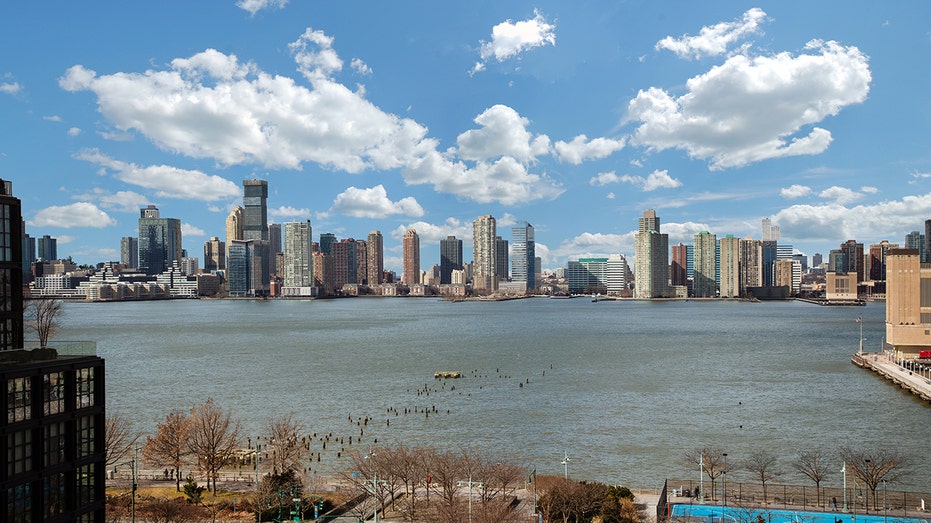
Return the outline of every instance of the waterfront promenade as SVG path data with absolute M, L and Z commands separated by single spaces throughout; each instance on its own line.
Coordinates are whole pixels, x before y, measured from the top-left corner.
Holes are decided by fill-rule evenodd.
M 863 352 L 852 355 L 852 363 L 862 368 L 873 371 L 894 384 L 908 391 L 927 402 L 931 402 L 931 368 L 924 366 L 906 366 L 911 363 L 907 360 L 895 361 L 891 353 L 869 353 Z

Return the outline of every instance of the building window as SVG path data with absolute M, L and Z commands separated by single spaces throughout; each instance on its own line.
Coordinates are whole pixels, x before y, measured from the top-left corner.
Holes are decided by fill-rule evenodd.
M 94 465 L 86 465 L 77 468 L 77 501 L 78 505 L 86 505 L 95 502 L 95 489 L 96 479 L 94 473 Z
M 29 484 L 25 484 L 16 486 L 7 490 L 7 520 L 11 523 L 28 523 L 32 521 L 31 514 L 32 510 L 31 489 Z
M 31 419 L 31 407 L 32 399 L 30 378 L 26 377 L 14 378 L 8 380 L 8 408 L 7 422 L 12 423 L 21 421 Z
M 52 372 L 54 373 L 45 374 L 43 378 L 44 406 L 44 414 L 49 415 L 56 414 L 64 411 L 64 373 L 60 372 Z
M 84 416 L 77 419 L 77 458 L 88 456 L 94 453 L 95 449 L 95 425 L 93 416 Z
M 66 429 L 64 423 L 54 423 L 44 426 L 45 435 L 44 444 L 44 463 L 47 468 L 64 462 L 65 458 L 65 435 Z
M 81 368 L 76 370 L 76 381 L 77 397 L 76 408 L 86 408 L 94 405 L 94 368 Z
M 46 519 L 57 516 L 63 512 L 65 504 L 65 483 L 64 473 L 56 473 L 45 477 L 43 480 L 43 503 L 44 515 Z
M 31 430 L 12 432 L 7 437 L 7 458 L 8 476 L 13 476 L 27 471 L 32 470 L 32 434 Z

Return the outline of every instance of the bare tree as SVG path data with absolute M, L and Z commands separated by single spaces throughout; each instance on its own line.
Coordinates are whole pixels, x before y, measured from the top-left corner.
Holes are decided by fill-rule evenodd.
M 275 474 L 291 471 L 301 472 L 310 453 L 309 449 L 301 438 L 301 434 L 306 432 L 301 424 L 293 419 L 293 414 L 287 414 L 269 421 L 266 428 L 267 439 L 271 454 L 273 470 Z
M 744 463 L 743 468 L 750 473 L 761 482 L 763 494 L 763 502 L 766 503 L 767 499 L 767 483 L 778 478 L 782 474 L 778 467 L 778 460 L 776 455 L 766 450 L 757 450 L 750 454 Z
M 197 508 L 186 502 L 181 498 L 157 498 L 150 501 L 147 505 L 146 510 L 147 516 L 145 520 L 151 523 L 184 523 L 197 520 Z
M 840 454 L 847 469 L 853 472 L 855 476 L 865 484 L 873 498 L 873 508 L 876 509 L 876 490 L 883 480 L 895 480 L 904 474 L 907 463 L 906 457 L 894 449 L 884 448 L 869 450 L 862 450 L 845 447 L 841 447 Z M 867 499 L 867 507 L 869 507 L 869 499 Z
M 822 450 L 810 450 L 808 451 L 800 451 L 795 458 L 792 465 L 795 470 L 811 479 L 815 484 L 817 496 L 817 504 L 822 504 L 820 484 L 827 476 L 830 469 L 830 465 L 826 453 Z
M 105 421 L 105 435 L 104 442 L 106 466 L 109 467 L 115 465 L 125 459 L 135 447 L 136 443 L 141 435 L 133 431 L 129 422 L 119 414 L 107 414 Z
M 176 410 L 168 414 L 164 422 L 156 425 L 157 431 L 155 437 L 147 436 L 143 449 L 143 455 L 145 460 L 160 467 L 163 466 L 171 468 L 176 482 L 176 491 L 181 492 L 180 482 L 182 476 L 181 467 L 186 464 L 191 453 L 188 443 L 191 427 L 192 419 L 181 411 Z
M 211 397 L 204 403 L 193 407 L 191 411 L 192 421 L 190 436 L 188 443 L 189 448 L 199 462 L 201 468 L 207 477 L 208 490 L 212 479 L 213 486 L 212 495 L 216 495 L 218 477 L 220 469 L 230 461 L 234 454 L 238 444 L 240 428 L 240 422 L 232 420 L 230 414 L 214 404 Z
M 724 465 L 725 459 L 721 450 L 713 447 L 703 447 L 694 449 L 687 450 L 684 455 L 685 461 L 690 464 L 700 466 L 702 472 L 709 477 L 711 484 L 711 498 L 715 500 L 716 492 L 716 479 L 722 475 L 725 471 Z
M 54 299 L 32 299 L 27 302 L 24 313 L 24 322 L 29 330 L 36 333 L 41 347 L 47 347 L 48 342 L 57 332 L 60 326 L 60 316 L 63 306 L 63 301 Z

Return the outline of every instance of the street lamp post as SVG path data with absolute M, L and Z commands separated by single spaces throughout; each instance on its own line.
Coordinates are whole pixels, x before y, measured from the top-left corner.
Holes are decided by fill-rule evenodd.
M 564 476 L 567 480 L 568 478 L 568 465 L 570 461 L 567 451 L 566 451 L 564 455 L 564 460 L 560 463 L 564 465 Z
M 865 478 L 871 478 L 872 476 L 870 468 L 871 459 L 865 459 L 866 469 L 865 474 Z M 867 488 L 867 493 L 866 497 L 865 510 L 866 514 L 870 514 L 869 513 L 870 506 L 869 501 L 870 488 Z M 874 507 L 875 505 L 875 491 L 874 493 Z
M 722 513 L 722 522 L 724 517 L 724 508 L 727 503 L 726 476 L 727 468 L 726 462 L 727 453 L 723 453 L 724 463 L 722 473 L 723 490 Z
M 887 491 L 886 480 L 884 479 L 882 480 L 883 486 L 883 510 L 884 514 L 883 519 L 884 523 L 886 523 L 887 519 L 887 506 L 886 497 Z
M 842 468 L 843 480 L 843 511 L 845 514 L 848 510 L 847 501 L 847 487 L 846 483 L 847 479 L 846 472 L 846 463 L 845 461 Z
M 468 482 L 461 481 L 457 482 L 457 487 L 468 486 L 469 490 L 468 519 L 469 523 L 472 523 L 472 490 L 473 486 L 483 488 L 483 482 L 473 482 L 471 473 L 470 473 Z

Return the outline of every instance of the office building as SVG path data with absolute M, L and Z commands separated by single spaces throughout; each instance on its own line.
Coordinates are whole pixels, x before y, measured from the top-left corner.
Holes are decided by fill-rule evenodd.
M 923 254 L 925 255 L 919 260 L 924 263 L 931 263 L 931 219 L 925 221 L 925 232 L 924 237 L 925 237 Z
M 304 291 L 293 291 L 289 289 L 308 289 L 313 286 L 312 230 L 310 220 L 286 222 L 284 228 L 283 287 L 283 294 L 287 295 L 294 294 L 300 294 Z
M 452 284 L 452 272 L 455 270 L 461 270 L 463 265 L 462 252 L 462 240 L 458 239 L 454 236 L 447 236 L 445 240 L 440 240 L 440 284 Z
M 187 256 L 181 258 L 180 262 L 178 265 L 181 274 L 185 276 L 195 276 L 199 271 L 199 259 L 196 257 L 185 257 Z
M 761 262 L 763 270 L 763 286 L 770 287 L 775 285 L 773 270 L 773 265 L 777 259 L 778 246 L 775 240 L 761 240 Z
M 870 245 L 869 250 L 869 254 L 866 259 L 867 263 L 865 270 L 869 281 L 878 282 L 884 282 L 886 278 L 886 256 L 889 251 L 899 248 L 898 244 L 894 244 L 884 240 L 879 243 Z
M 925 255 L 925 244 L 926 238 L 924 234 L 916 230 L 917 231 L 912 231 L 905 236 L 904 248 L 908 250 L 918 250 L 920 259 L 923 263 L 927 263 Z
M 766 241 L 779 242 L 781 233 L 780 227 L 772 224 L 771 218 L 762 218 L 761 237 L 762 241 Z
M 180 220 L 173 218 L 161 218 L 157 206 L 150 205 L 140 211 L 138 245 L 139 243 L 139 270 L 150 275 L 160 274 L 172 266 L 175 261 L 180 262 L 182 255 L 182 243 L 181 224 Z
M 277 254 L 283 252 L 282 247 L 282 225 L 273 223 L 268 225 L 268 237 L 270 252 L 270 274 L 280 275 L 278 266 L 277 265 Z
M 135 269 L 139 267 L 139 245 L 137 237 L 121 237 L 120 250 L 121 256 L 120 260 L 121 264 L 128 268 Z
M 24 283 L 31 281 L 31 267 L 36 258 L 36 240 L 25 233 L 25 222 L 23 222 L 21 229 L 22 239 L 22 267 Z
M 243 219 L 242 226 L 243 240 L 268 240 L 267 206 L 268 188 L 268 181 L 252 179 L 243 181 L 244 194 L 243 199 Z
M 525 221 L 512 227 L 512 234 L 513 244 L 511 280 L 515 283 L 524 284 L 525 290 L 530 291 L 536 288 L 536 283 L 534 279 L 536 275 L 536 270 L 535 266 L 536 260 L 534 229 L 532 225 Z
M 862 243 L 859 243 L 854 240 L 850 240 L 840 245 L 840 250 L 846 253 L 846 273 L 856 273 L 858 284 L 864 282 L 866 275 L 864 269 L 864 247 Z
M 508 270 L 509 264 L 509 245 L 508 241 L 503 239 L 498 235 L 495 239 L 496 245 L 495 249 L 496 255 L 496 260 L 495 265 L 496 269 L 495 274 L 498 282 L 509 280 Z
M 367 284 L 371 286 L 379 285 L 384 282 L 384 256 L 383 237 L 379 230 L 371 230 L 366 241 L 368 262 L 366 276 Z
M 414 229 L 408 229 L 405 233 L 402 239 L 403 268 L 402 275 L 402 283 L 409 285 L 420 283 L 420 244 L 419 237 Z
M 569 260 L 566 271 L 568 289 L 571 294 L 611 294 L 616 295 L 626 291 L 629 287 L 631 273 L 625 257 L 619 254 L 613 254 L 606 257 L 589 257 L 576 260 Z
M 212 272 L 226 270 L 226 243 L 217 237 L 211 237 L 208 241 L 204 243 L 204 260 L 205 258 L 204 268 L 206 272 Z
M 57 239 L 53 238 L 48 235 L 43 235 L 42 237 L 37 239 L 37 258 L 48 261 L 58 260 L 57 245 Z
M 894 352 L 896 358 L 916 358 L 921 350 L 931 350 L 931 309 L 927 306 L 931 301 L 931 265 L 922 264 L 918 249 L 891 249 L 886 256 L 886 330 L 883 348 Z
M 3 508 L 4 521 L 39 523 L 47 521 L 104 521 L 105 501 L 105 456 L 103 442 L 105 421 L 104 360 L 94 355 L 93 343 L 63 345 L 52 343 L 47 347 L 24 351 L 24 331 L 22 281 L 22 221 L 20 201 L 12 195 L 12 183 L 0 179 L 0 273 L 7 285 L 0 286 L 0 342 L 0 438 L 5 446 L 3 465 L 0 469 L 0 504 Z
M 669 269 L 668 236 L 660 232 L 660 219 L 653 210 L 645 210 L 643 216 L 638 221 L 638 231 L 635 237 L 636 251 L 635 290 L 635 297 L 642 299 L 656 298 L 666 296 L 668 291 L 668 273 Z
M 227 246 L 227 278 L 229 295 L 235 297 L 263 297 L 268 296 L 270 289 L 268 281 L 268 240 L 233 240 L 232 244 Z
M 332 254 L 332 245 L 338 241 L 334 233 L 321 233 L 319 239 L 319 251 L 325 254 Z
M 483 215 L 473 221 L 473 290 L 479 293 L 492 293 L 497 290 L 498 278 L 497 260 L 496 221 L 492 215 Z

